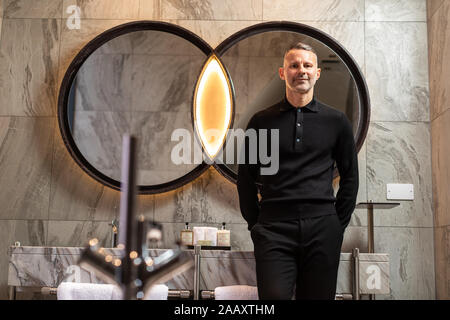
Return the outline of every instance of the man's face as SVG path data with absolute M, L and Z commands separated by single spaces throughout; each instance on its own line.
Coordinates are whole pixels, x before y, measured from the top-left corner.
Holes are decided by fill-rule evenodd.
M 317 68 L 317 56 L 313 52 L 299 49 L 293 49 L 287 53 L 284 59 L 284 66 L 279 69 L 279 75 L 281 79 L 285 81 L 287 89 L 293 92 L 305 94 L 309 92 L 314 86 L 316 82 L 320 77 L 321 68 Z

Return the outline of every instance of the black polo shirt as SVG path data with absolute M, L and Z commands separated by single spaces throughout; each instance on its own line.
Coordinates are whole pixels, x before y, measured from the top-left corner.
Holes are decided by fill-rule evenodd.
M 359 181 L 357 154 L 351 124 L 344 113 L 314 99 L 306 106 L 297 108 L 292 106 L 285 97 L 282 101 L 254 115 L 249 122 L 247 129 L 268 129 L 267 140 L 270 149 L 270 129 L 279 129 L 279 171 L 272 175 L 262 175 L 260 170 L 262 166 L 260 161 L 256 164 L 249 164 L 247 157 L 246 163 L 239 165 L 237 184 L 241 211 L 244 218 L 248 223 L 249 231 L 257 221 L 277 221 L 290 219 L 315 217 L 337 213 L 344 230 L 347 226 L 355 207 Z M 340 173 L 339 190 L 335 198 L 332 186 L 334 163 Z M 248 138 L 244 146 L 248 157 L 249 141 Z M 258 147 L 259 141 L 263 136 L 258 134 Z M 258 188 L 261 196 L 258 200 Z

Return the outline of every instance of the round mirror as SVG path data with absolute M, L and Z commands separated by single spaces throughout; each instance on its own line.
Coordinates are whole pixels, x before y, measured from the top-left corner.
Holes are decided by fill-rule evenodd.
M 245 129 L 251 117 L 257 112 L 269 107 L 285 97 L 285 84 L 279 77 L 278 70 L 283 64 L 285 50 L 292 44 L 300 41 L 313 47 L 318 54 L 318 65 L 322 69 L 321 76 L 314 87 L 314 97 L 322 102 L 345 113 L 352 124 L 358 152 L 362 145 L 368 128 L 370 111 L 367 87 L 358 66 L 344 48 L 331 38 L 318 30 L 304 25 L 293 23 L 266 23 L 250 27 L 235 34 L 222 43 L 217 50 L 232 79 L 235 90 L 235 110 L 234 129 Z M 239 151 L 242 147 L 242 141 L 235 139 L 232 144 L 234 150 L 228 154 L 226 148 L 223 149 L 223 163 L 216 166 L 224 176 L 235 182 L 237 177 Z M 335 177 L 339 173 L 335 169 Z
M 138 146 L 137 165 L 137 183 L 141 192 L 152 193 L 173 189 L 191 180 L 208 166 L 204 164 L 175 164 L 171 159 L 171 153 L 176 141 L 172 141 L 172 135 L 175 129 L 185 129 L 193 138 L 194 134 L 192 123 L 191 109 L 193 93 L 198 77 L 205 60 L 212 50 L 204 41 L 188 31 L 170 24 L 142 22 L 120 26 L 101 35 L 92 41 L 81 51 L 67 71 L 62 90 L 59 104 L 61 130 L 74 158 L 91 176 L 115 189 L 120 189 L 122 138 L 123 134 L 130 133 L 137 137 Z

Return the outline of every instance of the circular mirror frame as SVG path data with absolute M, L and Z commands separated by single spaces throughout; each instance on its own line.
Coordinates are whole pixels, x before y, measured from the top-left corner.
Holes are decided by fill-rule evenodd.
M 220 57 L 229 49 L 240 41 L 245 39 L 251 36 L 266 32 L 275 31 L 284 31 L 298 33 L 308 36 L 323 43 L 336 53 L 337 55 L 344 63 L 349 70 L 356 84 L 359 98 L 359 121 L 356 133 L 355 142 L 358 153 L 363 144 L 367 134 L 370 120 L 370 100 L 368 88 L 362 72 L 354 59 L 346 49 L 337 41 L 330 36 L 316 28 L 304 24 L 285 21 L 278 21 L 276 22 L 266 22 L 250 26 L 239 31 L 229 37 L 219 44 L 215 50 L 216 54 Z M 214 167 L 226 178 L 235 184 L 237 180 L 237 174 L 224 164 L 220 164 L 214 163 Z M 336 167 L 334 173 L 334 177 L 339 176 Z
M 285 31 L 303 34 L 322 42 L 339 56 L 349 70 L 357 86 L 360 104 L 359 121 L 356 133 L 356 146 L 358 153 L 361 148 L 367 135 L 370 119 L 370 99 L 367 84 L 359 67 L 347 50 L 334 39 L 320 30 L 303 24 L 285 21 L 275 22 L 265 22 L 248 27 L 237 32 L 226 39 L 215 49 L 198 36 L 186 29 L 170 23 L 155 21 L 136 21 L 117 26 L 102 33 L 86 44 L 75 57 L 69 66 L 61 83 L 58 100 L 58 124 L 65 146 L 76 163 L 90 176 L 99 182 L 116 190 L 120 190 L 120 182 L 105 175 L 89 163 L 79 150 L 70 132 L 68 120 L 67 105 L 71 88 L 78 71 L 90 55 L 105 43 L 119 36 L 133 32 L 146 30 L 159 31 L 174 34 L 190 42 L 201 50 L 205 55 L 206 60 L 213 52 L 220 58 L 227 50 L 240 41 L 256 34 L 273 31 Z M 195 179 L 208 169 L 210 165 L 204 162 L 188 173 L 181 177 L 163 184 L 138 186 L 138 194 L 153 194 L 165 192 L 178 188 Z M 226 178 L 236 184 L 237 177 L 236 173 L 223 164 L 214 163 L 213 166 Z M 232 123 L 235 118 L 233 111 Z M 335 177 L 337 171 L 335 168 Z
M 133 32 L 147 30 L 164 32 L 176 35 L 188 41 L 197 47 L 205 54 L 205 58 L 209 57 L 213 50 L 211 46 L 195 34 L 186 29 L 176 25 L 164 22 L 154 21 L 137 21 L 119 25 L 100 34 L 85 45 L 75 57 L 68 68 L 61 83 L 58 100 L 58 122 L 60 131 L 65 145 L 70 154 L 77 164 L 90 176 L 99 182 L 115 190 L 120 190 L 120 182 L 105 175 L 87 161 L 77 146 L 71 134 L 68 119 L 68 112 L 67 108 L 70 91 L 74 80 L 79 70 L 88 57 L 104 44 L 109 41 L 119 36 Z M 195 179 L 208 169 L 209 165 L 203 162 L 186 174 L 174 180 L 165 183 L 154 185 L 144 185 L 138 186 L 138 194 L 153 194 L 165 192 L 178 188 Z

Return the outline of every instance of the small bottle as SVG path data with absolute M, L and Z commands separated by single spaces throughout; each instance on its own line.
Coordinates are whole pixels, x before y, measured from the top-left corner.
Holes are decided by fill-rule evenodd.
M 180 235 L 181 243 L 182 245 L 189 246 L 189 245 L 192 246 L 193 245 L 193 241 L 194 235 L 193 231 L 189 229 L 189 224 L 187 221 L 185 224 L 185 229 L 181 231 Z
M 230 230 L 226 230 L 225 227 L 226 223 L 224 222 L 223 221 L 221 230 L 218 230 L 217 233 L 217 246 L 231 247 L 230 246 Z

